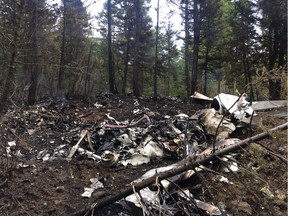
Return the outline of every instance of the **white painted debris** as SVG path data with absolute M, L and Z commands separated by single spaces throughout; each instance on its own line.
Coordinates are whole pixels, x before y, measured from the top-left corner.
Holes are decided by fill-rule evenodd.
M 136 166 L 149 163 L 150 161 L 150 157 L 146 156 L 142 154 L 139 154 L 135 153 L 137 154 L 133 154 L 131 158 L 132 159 L 127 160 L 127 162 L 134 166 Z
M 94 105 L 97 109 L 100 108 L 104 107 L 104 105 L 100 104 L 97 102 L 95 103 L 94 104 Z
M 179 120 L 188 120 L 189 116 L 187 114 L 181 113 L 182 114 L 175 115 L 175 118 Z
M 227 173 L 232 171 L 233 172 L 237 172 L 239 169 L 237 162 L 230 159 L 231 158 L 232 158 L 236 155 L 230 154 L 222 158 L 222 162 L 223 160 L 226 164 L 227 165 L 223 166 L 223 171 Z
M 143 206 L 159 206 L 160 206 L 159 193 L 159 191 L 152 191 L 147 187 L 142 189 L 138 192 L 141 194 L 141 198 L 138 193 L 135 193 L 125 198 L 126 201 L 134 203 L 136 207 L 143 208 Z M 165 179 L 161 181 L 161 186 L 163 186 L 167 191 L 172 182 L 176 183 L 175 182 L 177 181 L 184 180 L 190 177 L 194 174 L 194 170 L 189 170 L 185 172 L 169 178 L 169 181 Z M 159 174 L 166 171 L 170 170 L 174 168 L 179 165 L 173 164 L 168 166 L 164 167 L 155 168 L 148 171 L 138 179 L 137 179 L 132 182 L 132 186 L 134 182 L 135 183 L 140 182 L 156 174 Z M 142 200 L 146 204 L 144 205 L 143 205 Z M 156 186 L 158 186 L 157 183 L 156 181 Z
M 199 112 L 198 113 L 198 119 L 200 124 L 204 127 L 206 131 L 209 135 L 216 136 L 216 140 L 223 140 L 229 137 L 229 133 L 230 135 L 236 128 L 234 124 L 227 119 L 223 119 L 222 115 L 217 114 L 215 109 L 204 109 Z
M 21 152 L 21 150 L 17 150 L 15 153 L 15 156 L 21 158 L 25 157 L 24 156 Z
M 278 108 L 283 107 L 287 107 L 287 100 L 272 100 L 270 101 L 258 101 L 252 102 L 252 104 L 251 106 L 254 110 L 258 111 L 262 110 L 266 110 Z
M 91 183 L 90 188 L 95 189 L 104 188 L 104 187 L 103 183 L 96 178 L 91 178 L 90 181 Z
M 129 146 L 133 145 L 133 141 L 130 139 L 128 134 L 123 134 L 119 136 L 115 139 L 119 141 L 120 141 L 123 146 Z
M 11 152 L 12 154 L 12 152 L 11 148 L 16 146 L 16 141 L 11 141 L 7 143 L 8 145 L 6 148 L 6 153 L 8 157 L 12 157 Z
M 163 158 L 164 156 L 164 151 L 162 147 L 160 147 L 160 146 L 157 142 L 151 141 L 149 141 L 145 146 L 141 148 L 137 148 L 137 152 L 138 152 L 143 155 L 147 156 L 151 158 Z
M 152 191 L 148 188 L 144 188 L 139 192 L 141 194 L 141 198 L 140 198 L 139 194 L 135 193 L 131 195 L 126 197 L 125 200 L 129 202 L 134 203 L 134 205 L 140 208 L 144 207 L 143 206 L 143 203 L 140 201 L 142 201 L 147 204 L 153 206 L 153 203 L 155 206 L 156 202 L 158 205 L 159 201 L 160 203 L 159 198 L 157 194 L 157 191 Z
M 254 112 L 253 108 L 249 105 L 249 103 L 246 99 L 247 95 L 248 94 L 244 93 L 239 97 L 234 95 L 221 93 L 215 97 L 214 98 L 212 102 L 212 107 L 221 114 L 229 113 L 233 114 L 235 118 L 239 119 L 246 118 L 246 114 L 250 115 L 251 116 Z
M 215 147 L 217 152 L 218 147 L 220 149 L 221 149 L 225 148 L 234 144 L 240 141 L 240 139 L 234 138 L 230 138 L 228 139 L 227 139 L 216 142 Z M 208 148 L 203 151 L 199 154 L 198 155 L 198 156 L 203 155 L 208 155 L 212 154 L 213 150 L 213 147 L 212 146 Z M 228 160 L 226 159 L 228 158 L 224 159 L 224 160 Z
M 197 207 L 207 212 L 207 214 L 212 216 L 217 215 L 215 216 L 219 215 L 223 215 L 222 214 L 218 207 L 215 206 L 206 202 L 200 201 L 202 200 L 195 199 L 194 200 L 196 203 Z
M 139 104 L 138 99 L 134 99 L 134 106 L 139 106 Z
M 37 129 L 27 129 L 28 134 L 31 135 L 32 135 L 37 132 Z
M 190 96 L 191 98 L 203 100 L 211 101 L 214 99 L 209 97 L 208 97 L 196 91 L 195 90 L 194 95 Z
M 108 119 L 114 122 L 118 125 L 121 123 L 119 122 L 114 118 L 111 116 L 110 117 L 110 113 L 106 113 L 108 114 L 105 114 Z
M 48 161 L 50 158 L 51 154 L 48 153 L 46 154 L 42 157 L 43 162 Z
M 81 196 L 83 197 L 90 198 L 92 194 L 94 191 L 94 189 L 92 188 L 84 187 L 84 192 Z
M 223 215 L 218 207 L 203 201 L 196 199 L 193 198 L 193 194 L 191 194 L 191 192 L 187 189 L 185 189 L 178 192 L 179 196 L 189 201 L 192 199 L 193 199 L 197 207 L 205 211 L 208 215 L 212 216 Z
M 93 192 L 94 192 L 94 190 L 102 188 L 104 188 L 104 186 L 102 182 L 101 182 L 96 178 L 91 178 L 90 181 L 91 185 L 90 183 L 90 187 L 84 187 L 84 193 L 80 196 L 89 198 L 91 197 Z
M 141 110 L 139 109 L 135 109 L 131 112 L 134 114 L 138 114 L 141 113 Z
M 80 147 L 79 146 L 78 151 L 80 155 L 84 155 L 91 159 L 96 160 L 100 160 L 102 159 L 101 156 L 99 156 L 90 151 L 84 149 Z
M 233 182 L 231 182 L 228 180 L 229 179 L 223 176 L 220 176 L 219 181 L 224 183 L 231 184 L 232 186 Z

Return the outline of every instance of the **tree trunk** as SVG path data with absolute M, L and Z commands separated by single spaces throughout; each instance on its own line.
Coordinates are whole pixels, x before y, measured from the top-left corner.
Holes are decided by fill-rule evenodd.
M 185 0 L 185 37 L 184 41 L 185 39 L 184 45 L 185 43 L 185 79 L 186 89 L 187 97 L 191 96 L 190 95 L 190 84 L 189 67 L 190 58 L 189 53 L 189 12 L 188 7 L 189 1 L 187 0 Z
M 204 90 L 203 88 L 204 95 L 207 95 L 207 79 L 208 71 L 209 53 L 209 46 L 210 45 L 206 44 L 205 56 L 204 71 Z
M 11 42 L 11 54 L 9 63 L 8 67 L 8 71 L 4 74 L 3 82 L 3 86 L 1 90 L 0 99 L 0 110 L 2 110 L 4 106 L 4 104 L 9 96 L 11 92 L 12 87 L 14 80 L 15 74 L 15 70 L 16 66 L 15 63 L 17 58 L 18 46 L 18 30 L 20 26 L 20 23 L 16 21 L 16 9 L 17 11 L 16 1 L 14 1 L 12 10 L 13 10 L 12 18 L 13 22 L 13 38 Z
M 107 11 L 108 29 L 108 38 L 107 36 L 108 42 L 108 59 L 109 77 L 109 88 L 111 93 L 116 93 L 115 82 L 115 77 L 113 60 L 112 45 L 112 23 L 111 0 L 107 0 Z
M 193 47 L 192 66 L 192 73 L 191 86 L 191 90 L 190 94 L 194 94 L 194 93 L 196 89 L 197 82 L 198 68 L 198 57 L 199 53 L 200 37 L 200 28 L 199 11 L 198 7 L 199 3 L 198 0 L 194 0 L 194 11 L 193 15 L 194 21 L 194 30 L 193 28 L 194 36 Z
M 127 79 L 128 73 L 128 67 L 129 55 L 130 47 L 129 49 L 130 43 L 129 34 L 127 34 L 126 39 L 127 40 L 126 45 L 125 52 L 124 67 L 124 74 L 122 86 L 122 94 L 126 94 Z
M 275 21 L 273 22 L 272 22 L 269 28 L 269 39 L 270 43 L 269 54 L 269 59 L 268 70 L 269 70 L 272 77 L 270 77 L 269 82 L 269 95 L 271 100 L 275 100 L 280 99 L 281 83 L 282 82 L 278 81 L 275 79 L 273 71 L 276 63 L 277 57 L 279 53 L 279 36 L 278 25 Z
M 155 48 L 155 52 L 154 69 L 154 99 L 157 99 L 157 93 L 158 95 L 157 86 L 158 68 L 159 70 L 158 63 L 158 51 L 159 35 L 159 0 L 157 2 L 157 16 L 156 29 L 156 33 Z
M 32 8 L 33 10 L 31 23 L 32 23 L 31 27 L 32 39 L 32 61 L 30 77 L 30 84 L 28 94 L 28 103 L 29 105 L 33 105 L 34 104 L 36 100 L 36 96 L 38 80 L 38 72 L 39 68 L 38 63 L 38 38 L 37 40 L 38 24 L 38 0 L 36 1 L 32 1 Z
M 87 97 L 88 96 L 90 89 L 90 63 L 91 59 L 92 47 L 93 47 L 92 42 L 89 49 L 89 52 L 87 62 L 87 67 L 85 76 L 84 87 L 84 93 Z
M 140 39 L 141 29 L 141 9 L 140 0 L 135 0 L 134 3 L 135 11 L 136 15 L 135 20 L 135 38 L 134 53 L 133 72 L 133 92 L 134 96 L 139 97 L 141 94 L 140 89 L 140 70 L 139 63 L 140 65 L 139 52 Z
M 243 44 L 242 59 L 243 65 L 245 78 L 246 84 L 246 86 L 249 86 L 250 93 L 249 94 L 250 100 L 254 101 L 254 93 L 253 88 L 252 77 L 250 73 L 252 72 L 250 72 L 249 59 L 247 58 L 246 51 L 246 47 L 244 43 Z
M 64 77 L 66 61 L 65 59 L 66 55 L 65 53 L 66 49 L 66 28 L 67 22 L 66 24 L 67 16 L 67 0 L 63 0 L 64 11 L 63 14 L 63 21 L 62 40 L 61 49 L 60 64 L 58 76 L 58 80 L 56 96 L 62 99 L 64 97 L 63 86 Z

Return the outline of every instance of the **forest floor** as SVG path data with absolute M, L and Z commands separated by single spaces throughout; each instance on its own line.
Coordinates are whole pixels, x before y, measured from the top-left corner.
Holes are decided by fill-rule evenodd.
M 117 194 L 124 188 L 128 187 L 132 181 L 138 178 L 152 168 L 164 166 L 178 162 L 181 158 L 173 158 L 153 160 L 149 164 L 107 167 L 95 160 L 89 159 L 76 153 L 70 161 L 61 156 L 56 155 L 54 150 L 61 146 L 62 150 L 67 153 L 72 146 L 76 144 L 80 137 L 81 130 L 86 129 L 90 131 L 93 144 L 95 140 L 96 128 L 107 119 L 107 112 L 112 117 L 121 122 L 138 118 L 132 110 L 146 108 L 155 113 L 153 122 L 166 115 L 172 116 L 182 113 L 191 116 L 202 107 L 193 103 L 183 102 L 178 99 L 164 98 L 156 101 L 146 98 L 137 101 L 131 97 L 108 96 L 98 96 L 95 101 L 90 103 L 77 100 L 61 102 L 45 101 L 31 107 L 12 107 L 0 115 L 0 215 L 42 215 L 72 215 L 82 209 L 86 208 L 95 202 Z M 214 205 L 222 210 L 222 215 L 287 215 L 287 130 L 274 132 L 270 138 L 259 141 L 262 145 L 268 146 L 268 150 L 255 143 L 235 153 L 239 169 L 237 172 L 225 172 L 220 168 L 219 161 L 206 166 L 210 168 L 198 174 L 195 178 L 186 180 L 180 187 L 189 189 L 195 198 Z M 279 118 L 274 114 L 280 110 L 275 110 L 259 113 L 263 119 L 263 126 L 253 131 L 251 136 L 286 122 L 286 119 Z M 126 210 L 118 203 L 113 203 L 97 211 L 94 215 L 137 215 Z M 90 187 L 90 178 L 96 178 L 103 183 L 103 188 L 95 190 L 90 198 L 82 197 L 85 187 Z M 189 215 L 209 215 L 197 208 L 189 211 Z M 221 182 L 218 177 L 224 175 L 230 182 Z M 239 139 L 247 138 L 248 134 L 240 134 Z M 182 211 L 174 215 L 186 215 Z

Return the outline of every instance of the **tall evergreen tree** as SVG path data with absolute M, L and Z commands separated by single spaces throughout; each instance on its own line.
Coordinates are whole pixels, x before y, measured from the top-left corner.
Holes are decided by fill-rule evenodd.
M 80 79 L 82 72 L 80 68 L 84 59 L 82 58 L 86 50 L 85 45 L 85 39 L 86 33 L 88 26 L 88 18 L 86 10 L 83 5 L 82 0 L 63 0 L 63 21 L 62 32 L 61 53 L 61 57 L 59 70 L 58 85 L 58 94 L 63 97 L 64 83 L 65 80 L 66 84 L 66 91 L 69 96 L 75 94 L 76 86 L 77 83 Z
M 10 96 L 12 90 L 13 84 L 15 78 L 16 66 L 16 61 L 18 57 L 18 53 L 20 46 L 20 35 L 21 29 L 23 22 L 21 15 L 24 10 L 24 1 L 4 0 L 0 4 L 1 10 L 1 21 L 2 19 L 1 34 L 3 44 L 8 44 L 8 47 L 2 48 L 4 53 L 3 58 L 3 62 L 8 65 L 4 70 L 2 82 L 2 86 L 0 94 L 0 110 L 4 108 L 4 104 Z
M 269 56 L 265 59 L 264 64 L 267 68 L 270 74 L 269 85 L 269 91 L 270 99 L 279 99 L 281 95 L 281 85 L 282 87 L 281 78 L 281 68 L 287 71 L 287 1 L 277 0 L 273 1 L 269 0 L 258 0 L 259 6 L 263 13 L 261 21 L 261 29 L 263 33 L 263 48 Z

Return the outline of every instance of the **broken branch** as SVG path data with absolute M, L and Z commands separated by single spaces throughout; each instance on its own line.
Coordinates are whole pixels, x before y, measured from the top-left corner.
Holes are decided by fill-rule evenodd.
M 148 124 L 152 123 L 151 122 L 149 117 L 145 114 L 144 115 L 141 119 L 140 119 L 137 121 L 127 125 L 119 125 L 105 124 L 104 127 L 107 128 L 116 129 L 129 128 L 134 127 L 140 124 L 143 120 L 147 120 Z
M 206 154 L 201 154 L 197 156 L 192 157 L 188 157 L 176 163 L 176 165 L 170 170 L 158 173 L 153 176 L 146 179 L 138 183 L 134 183 L 132 187 L 131 186 L 123 190 L 119 193 L 103 200 L 98 202 L 93 203 L 91 206 L 73 214 L 75 216 L 79 216 L 88 215 L 96 209 L 102 208 L 117 201 L 130 195 L 144 188 L 149 186 L 155 182 L 157 178 L 161 181 L 162 180 L 182 173 L 183 172 L 196 168 L 197 166 L 206 164 L 216 159 L 229 153 L 240 149 L 248 145 L 249 143 L 258 141 L 263 139 L 269 137 L 271 132 L 278 130 L 282 130 L 287 129 L 288 123 L 283 124 L 269 130 L 268 132 L 264 132 L 249 138 L 243 140 L 231 145 L 227 146 L 223 145 L 219 145 L 215 150 L 214 154 L 204 155 Z

